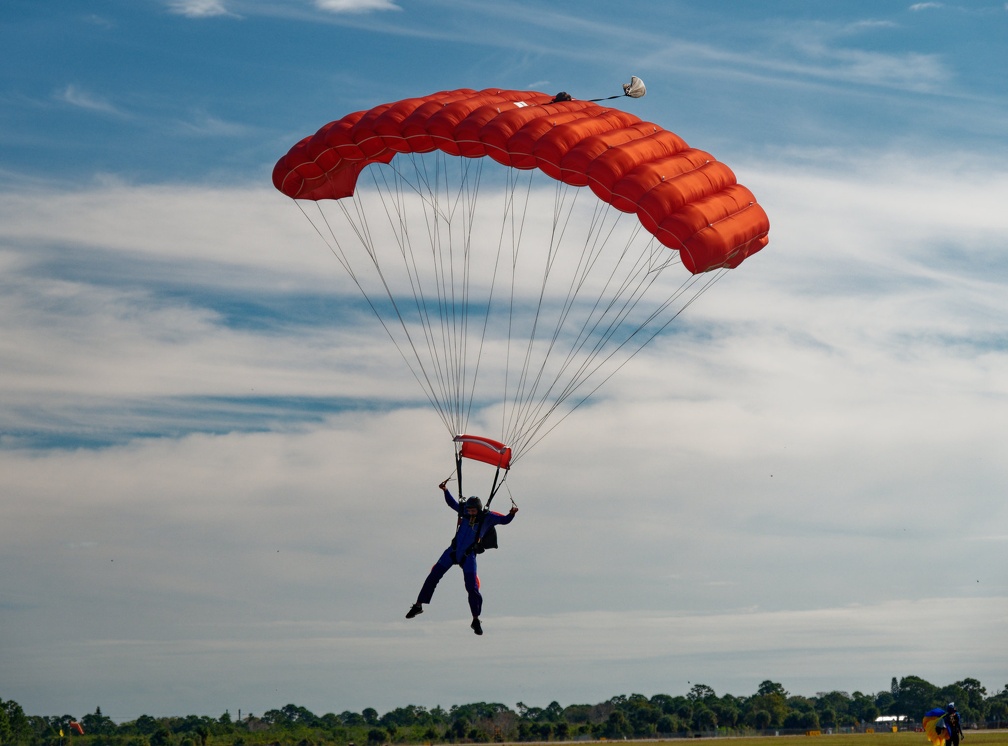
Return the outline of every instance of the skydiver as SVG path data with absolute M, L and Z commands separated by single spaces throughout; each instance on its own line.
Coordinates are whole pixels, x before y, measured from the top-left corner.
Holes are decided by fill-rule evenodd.
M 461 506 L 446 487 L 447 480 L 437 486 L 443 491 L 445 503 L 460 516 L 454 539 L 432 568 L 423 585 L 415 602 L 406 615 L 406 619 L 411 619 L 424 612 L 421 605 L 430 603 L 438 582 L 453 565 L 457 564 L 461 567 L 473 619 L 470 625 L 476 635 L 482 635 L 482 626 L 479 618 L 482 606 L 482 597 L 479 590 L 476 559 L 479 544 L 477 540 L 483 541 L 492 527 L 509 524 L 519 509 L 513 504 L 507 515 L 483 509 L 481 499 L 471 495 Z
M 964 737 L 961 727 L 960 717 L 957 711 L 954 703 L 949 703 L 946 709 L 946 714 L 944 717 L 945 723 L 950 736 L 949 741 L 952 746 L 959 746 L 960 739 Z

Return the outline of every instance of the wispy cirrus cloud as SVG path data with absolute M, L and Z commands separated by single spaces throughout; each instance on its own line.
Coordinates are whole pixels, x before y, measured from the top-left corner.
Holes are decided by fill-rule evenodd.
M 316 0 L 316 7 L 324 11 L 338 13 L 361 13 L 373 11 L 394 10 L 402 10 L 399 6 L 390 0 Z
M 168 5 L 171 12 L 191 18 L 202 18 L 234 15 L 226 7 L 224 0 L 170 0 Z
M 179 129 L 184 134 L 196 136 L 224 137 L 246 135 L 249 131 L 249 127 L 240 123 L 230 122 L 221 118 L 203 111 L 196 111 L 187 119 L 179 121 Z
M 69 84 L 54 94 L 55 99 L 67 104 L 94 112 L 119 116 L 124 116 L 128 114 L 106 98 L 85 89 L 75 84 Z

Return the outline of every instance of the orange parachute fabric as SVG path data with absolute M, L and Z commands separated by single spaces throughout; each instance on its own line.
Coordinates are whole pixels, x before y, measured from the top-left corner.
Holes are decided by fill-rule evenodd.
M 750 190 L 738 183 L 731 169 L 705 152 L 690 148 L 678 135 L 623 111 L 584 101 L 556 101 L 548 94 L 531 91 L 458 89 L 389 103 L 346 115 L 298 143 L 275 164 L 272 181 L 278 190 L 292 198 L 310 200 L 339 199 L 353 195 L 360 172 L 371 163 L 389 163 L 397 153 L 439 151 L 469 158 L 488 157 L 510 168 L 537 169 L 571 186 L 588 186 L 597 197 L 623 212 L 636 213 L 642 226 L 664 245 L 679 251 L 684 265 L 694 275 L 723 267 L 733 268 L 768 244 L 769 218 Z
M 512 449 L 501 442 L 483 437 L 464 434 L 455 437 L 454 441 L 459 444 L 459 456 L 489 464 L 506 470 L 510 468 Z

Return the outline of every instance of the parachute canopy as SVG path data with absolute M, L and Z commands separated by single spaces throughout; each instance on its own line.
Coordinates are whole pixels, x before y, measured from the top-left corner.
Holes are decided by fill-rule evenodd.
M 942 746 L 950 737 L 949 732 L 944 719 L 947 711 L 943 708 L 939 707 L 928 711 L 922 718 L 922 723 L 925 733 L 930 741 L 935 746 Z
M 548 94 L 529 91 L 460 89 L 407 99 L 352 113 L 321 128 L 315 135 L 303 139 L 276 163 L 272 180 L 277 189 L 294 199 L 339 199 L 353 195 L 361 171 L 370 164 L 390 162 L 397 153 L 425 153 L 436 149 L 448 154 L 473 158 L 488 157 L 512 169 L 538 169 L 555 179 L 573 186 L 587 186 L 601 199 L 621 211 L 635 213 L 644 227 L 666 246 L 681 252 L 683 264 L 694 274 L 722 267 L 734 267 L 768 243 L 769 220 L 750 190 L 737 183 L 733 171 L 707 153 L 690 148 L 679 136 L 620 110 L 578 100 L 556 101 Z
M 769 220 L 750 190 L 738 183 L 731 168 L 661 126 L 599 103 L 533 91 L 456 89 L 400 100 L 345 115 L 295 144 L 277 163 L 271 176 L 277 189 L 294 199 L 360 292 L 454 439 L 457 455 L 506 469 L 591 395 L 725 273 L 768 244 Z M 644 84 L 635 77 L 623 90 L 631 99 L 644 95 Z M 496 427 L 494 439 L 464 434 Z M 353 319 L 340 318 L 347 329 L 361 328 Z
M 630 82 L 623 85 L 624 95 L 633 98 L 640 98 L 646 95 L 646 87 L 642 80 L 636 76 L 632 76 Z

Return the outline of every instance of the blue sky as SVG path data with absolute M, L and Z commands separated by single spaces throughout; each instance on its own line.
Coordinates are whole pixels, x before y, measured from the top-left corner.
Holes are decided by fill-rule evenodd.
M 597 702 L 619 693 L 683 693 L 700 680 L 720 693 L 751 694 L 768 677 L 796 693 L 887 689 L 891 676 L 918 675 L 941 685 L 974 675 L 993 692 L 1005 685 L 1008 566 L 1008 258 L 1008 84 L 1004 76 L 1008 4 L 928 2 L 602 3 L 167 0 L 40 3 L 10 0 L 0 10 L 0 448 L 0 694 L 35 714 L 102 712 L 120 721 L 146 714 L 256 712 L 294 702 L 317 712 L 476 702 Z M 392 347 L 359 317 L 345 278 L 298 211 L 270 185 L 272 165 L 296 141 L 346 112 L 459 86 L 568 91 L 580 99 L 611 95 L 634 73 L 648 84 L 647 98 L 615 103 L 727 161 L 771 215 L 771 243 L 688 310 L 678 333 L 662 337 L 516 467 L 507 482 L 522 511 L 480 567 L 486 601 L 483 638 L 471 635 L 459 573 L 448 575 L 423 618 L 402 619 L 430 565 L 450 539 L 453 523 L 434 486 L 451 468 L 451 444 Z

